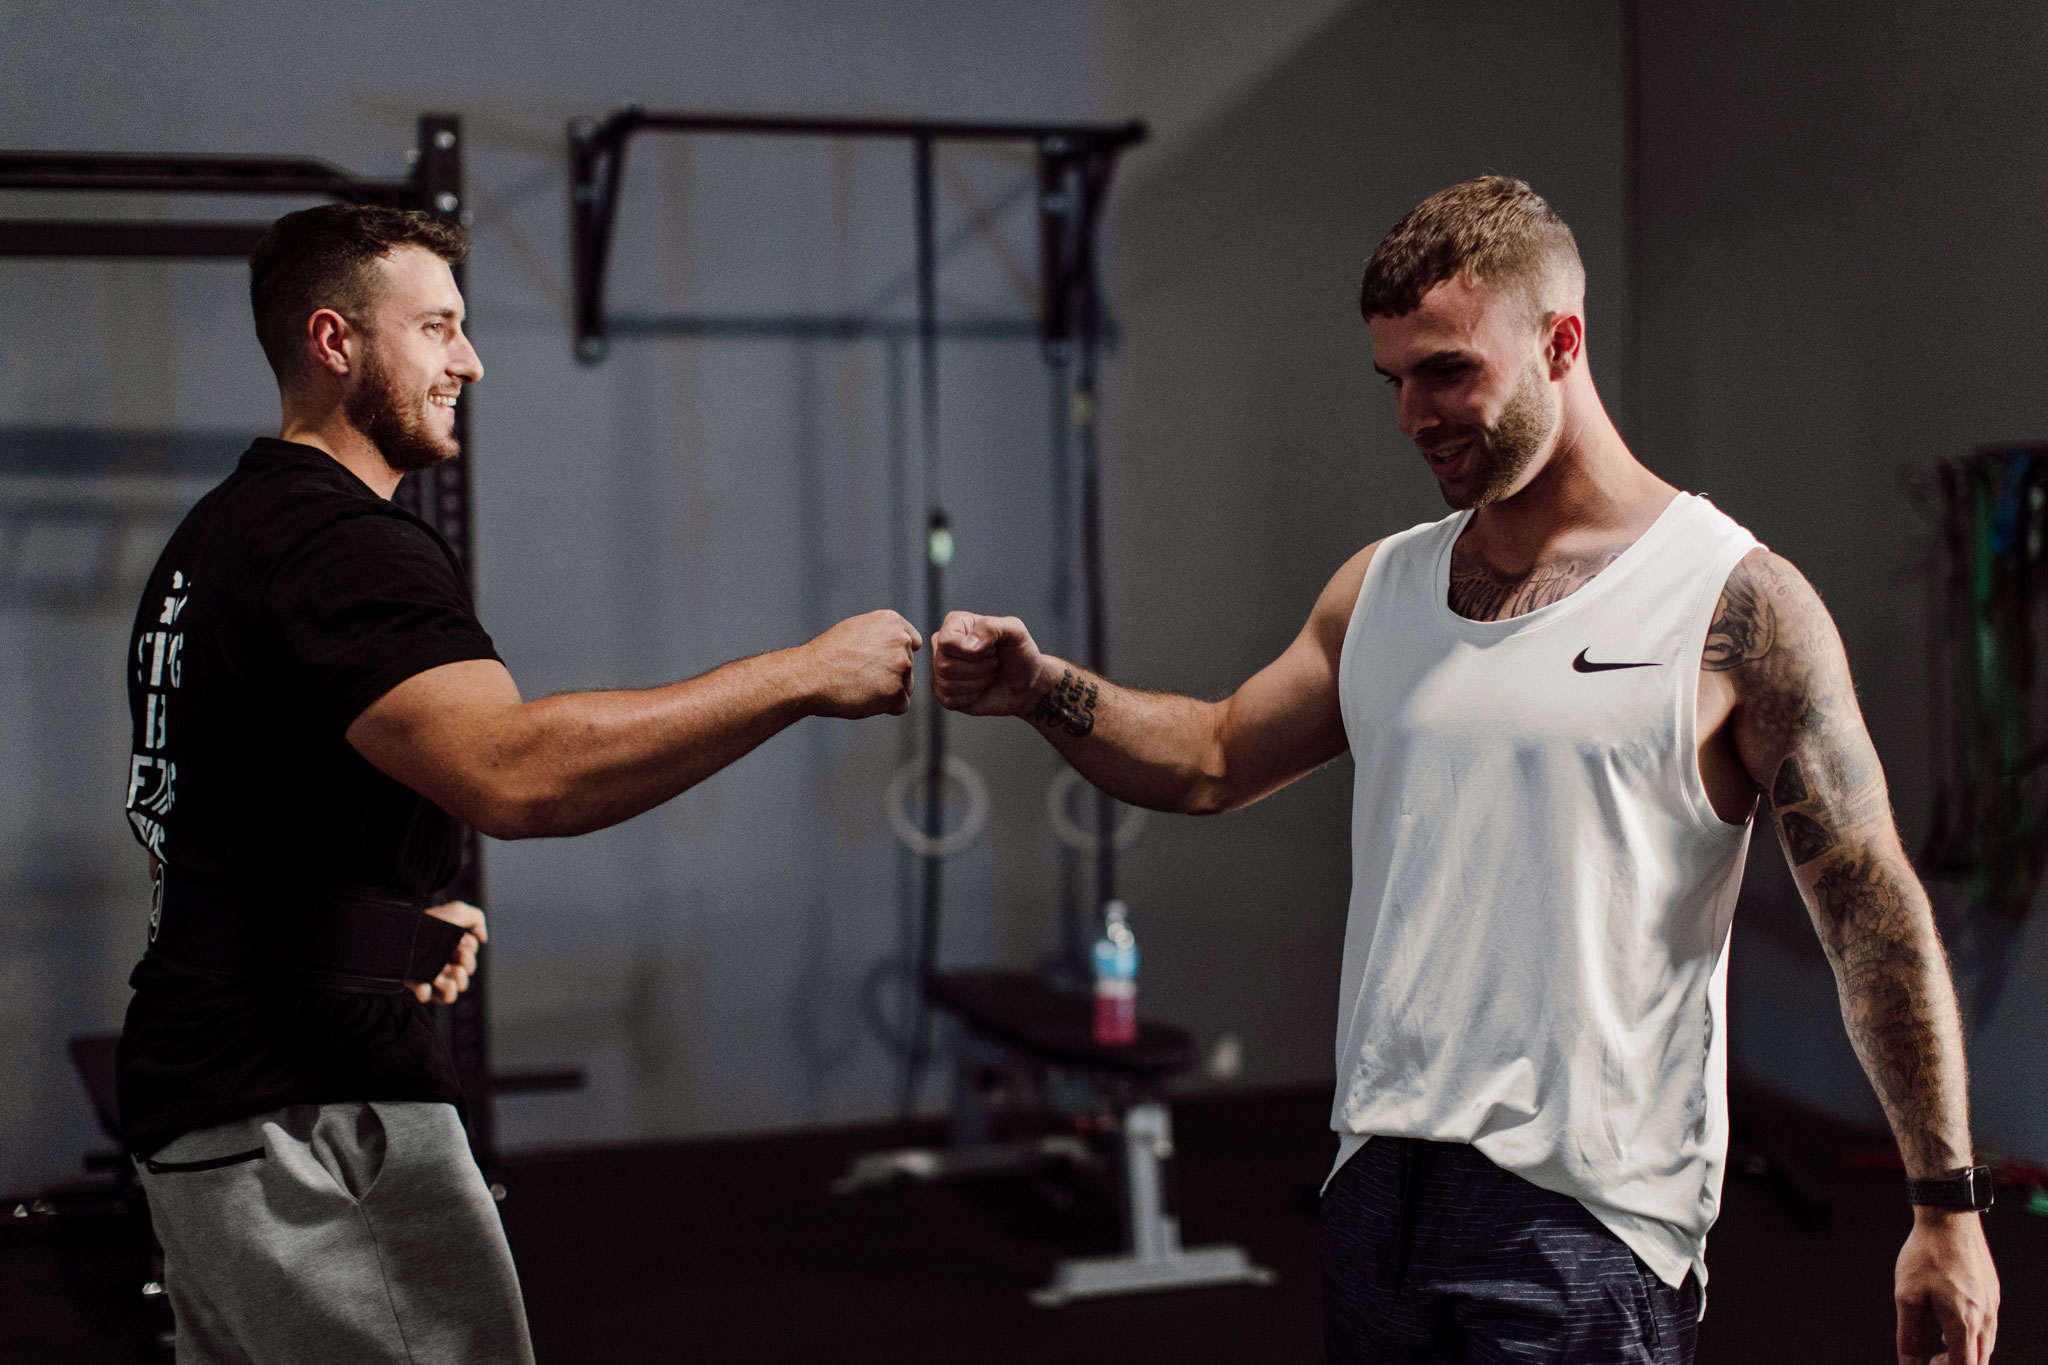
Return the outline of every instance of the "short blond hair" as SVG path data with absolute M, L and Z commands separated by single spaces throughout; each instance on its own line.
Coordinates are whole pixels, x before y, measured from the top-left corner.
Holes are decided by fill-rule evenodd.
M 1359 303 L 1363 317 L 1399 317 L 1414 311 L 1434 286 L 1458 274 L 1473 282 L 1513 283 L 1522 286 L 1534 321 L 1540 324 L 1559 292 L 1551 286 L 1565 283 L 1574 299 L 1584 291 L 1584 270 L 1571 229 L 1547 202 L 1522 180 L 1501 175 L 1486 175 L 1442 189 L 1415 206 L 1390 230 L 1372 254 L 1361 281 Z

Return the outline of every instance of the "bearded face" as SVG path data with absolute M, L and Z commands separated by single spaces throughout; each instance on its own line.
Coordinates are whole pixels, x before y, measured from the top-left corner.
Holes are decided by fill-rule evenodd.
M 461 452 L 452 422 L 454 395 L 437 395 L 429 379 L 411 379 L 387 360 L 373 333 L 366 337 L 359 380 L 347 396 L 343 407 L 350 422 L 376 445 L 390 468 L 400 473 L 426 469 L 455 457 Z M 450 411 L 445 416 L 436 409 L 446 406 Z
M 1440 478 L 1440 488 L 1449 506 L 1463 510 L 1499 501 L 1515 490 L 1529 466 L 1550 442 L 1560 419 L 1560 405 L 1537 364 L 1532 362 L 1497 419 L 1477 429 L 1473 442 L 1474 462 L 1455 483 Z
M 1564 368 L 1557 362 L 1576 348 L 1580 332 L 1575 314 L 1550 313 L 1532 319 L 1524 291 L 1454 275 L 1436 284 L 1410 313 L 1367 318 L 1373 344 L 1373 366 L 1394 389 L 1397 426 L 1418 448 L 1449 506 L 1464 511 L 1515 497 L 1537 475 L 1559 439 L 1564 417 Z

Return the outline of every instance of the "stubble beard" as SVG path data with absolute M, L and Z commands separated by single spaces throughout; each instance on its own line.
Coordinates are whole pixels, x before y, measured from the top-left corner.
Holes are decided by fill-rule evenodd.
M 375 444 L 387 466 L 401 474 L 430 468 L 460 455 L 460 444 L 453 435 L 441 437 L 429 426 L 427 390 L 408 390 L 396 374 L 383 365 L 373 344 L 365 351 L 360 381 L 345 399 L 344 412 L 352 424 Z
M 1559 420 L 1557 406 L 1538 367 L 1532 363 L 1497 420 L 1479 430 L 1474 439 L 1475 469 L 1459 489 L 1440 482 L 1440 490 L 1449 506 L 1457 510 L 1471 509 L 1500 501 L 1514 492 L 1526 470 L 1551 440 Z

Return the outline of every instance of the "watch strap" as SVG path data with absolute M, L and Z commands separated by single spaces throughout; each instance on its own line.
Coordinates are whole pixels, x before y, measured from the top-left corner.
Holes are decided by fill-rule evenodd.
M 1993 1184 L 1990 1169 L 1984 1165 L 1960 1169 L 1945 1176 L 1919 1179 L 1908 1178 L 1906 1182 L 1909 1203 L 1916 1205 L 1980 1211 L 1990 1208 L 1993 1202 Z

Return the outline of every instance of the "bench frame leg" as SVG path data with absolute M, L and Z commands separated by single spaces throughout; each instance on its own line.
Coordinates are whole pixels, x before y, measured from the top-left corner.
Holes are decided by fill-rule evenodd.
M 1119 1117 L 1123 1149 L 1122 1185 L 1125 1193 L 1126 1252 L 1119 1256 L 1063 1259 L 1056 1267 L 1050 1284 L 1028 1295 L 1040 1307 L 1058 1307 L 1075 1299 L 1233 1283 L 1269 1285 L 1277 1279 L 1272 1271 L 1253 1264 L 1242 1248 L 1230 1244 L 1183 1249 L 1178 1218 L 1166 1207 L 1166 1163 L 1174 1156 L 1170 1111 L 1162 1101 L 1147 1100 L 1125 1106 Z

